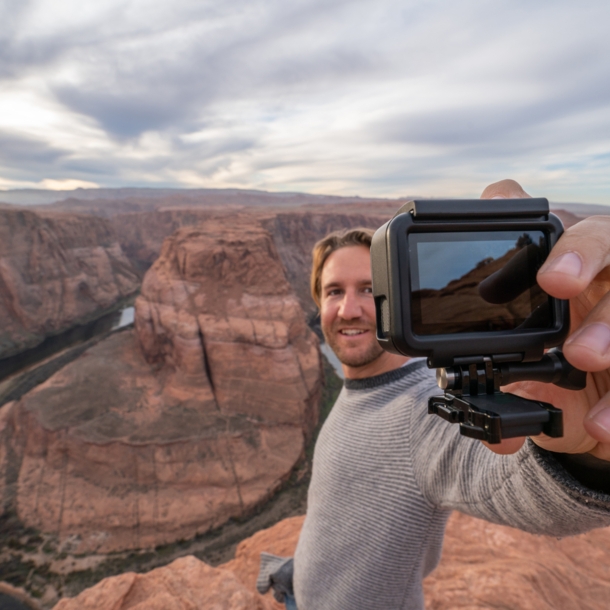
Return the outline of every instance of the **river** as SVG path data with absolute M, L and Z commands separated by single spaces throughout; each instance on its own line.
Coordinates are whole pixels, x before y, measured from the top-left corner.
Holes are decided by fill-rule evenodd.
M 89 340 L 97 336 L 128 326 L 134 322 L 134 307 L 130 305 L 120 309 L 116 310 L 88 323 L 75 326 L 63 332 L 51 337 L 47 337 L 42 343 L 35 347 L 10 357 L 0 359 L 0 382 L 17 373 L 22 372 L 44 360 L 68 348 Z

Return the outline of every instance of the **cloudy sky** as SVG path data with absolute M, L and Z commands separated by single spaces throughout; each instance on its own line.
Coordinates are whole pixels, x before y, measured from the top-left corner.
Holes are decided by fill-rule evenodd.
M 425 0 L 101 0 L 2 0 L 0 7 L 0 189 L 33 187 L 118 186 L 233 187 L 349 195 L 386 196 L 420 195 L 477 196 L 487 183 L 506 177 L 516 178 L 533 194 L 559 201 L 610 202 L 610 3 L 606 0 Z

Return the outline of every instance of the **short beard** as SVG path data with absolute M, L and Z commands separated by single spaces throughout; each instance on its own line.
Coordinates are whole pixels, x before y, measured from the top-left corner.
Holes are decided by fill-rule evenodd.
M 323 330 L 324 337 L 326 342 L 335 354 L 341 363 L 347 366 L 355 368 L 361 367 L 369 364 L 374 361 L 382 355 L 384 351 L 377 342 L 378 341 L 373 342 L 365 352 L 357 354 L 344 353 L 341 348 L 337 346 L 333 338 L 328 336 Z

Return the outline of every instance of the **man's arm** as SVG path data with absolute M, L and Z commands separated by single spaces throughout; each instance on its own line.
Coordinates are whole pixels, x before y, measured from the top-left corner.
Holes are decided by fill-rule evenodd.
M 557 439 L 551 439 L 542 435 L 531 440 L 539 446 L 549 451 L 564 454 L 589 454 L 604 461 L 610 461 L 610 216 L 589 217 L 567 230 L 558 241 L 537 276 L 539 285 L 553 297 L 570 300 L 571 332 L 563 347 L 564 355 L 573 366 L 587 372 L 587 388 L 578 392 L 565 390 L 553 385 L 536 382 L 520 382 L 502 388 L 526 398 L 548 402 L 564 411 L 564 437 Z M 484 199 L 529 197 L 517 182 L 505 180 L 486 187 L 482 195 Z M 514 453 L 523 445 L 525 438 L 504 440 L 500 445 L 488 446 L 496 453 Z M 575 466 L 575 475 L 583 470 Z M 567 459 L 565 464 L 572 464 L 574 460 Z
M 531 533 L 558 536 L 575 535 L 596 528 L 610 526 L 610 494 L 587 483 L 563 463 L 562 455 L 542 449 L 529 440 L 513 455 L 502 455 L 490 452 L 480 442 L 460 435 L 458 426 L 448 426 L 442 419 L 426 415 L 427 396 L 438 391 L 431 380 L 426 388 L 418 389 L 418 396 L 411 397 L 420 404 L 410 414 L 408 445 L 411 451 L 414 473 L 423 496 L 436 508 L 457 510 L 488 521 L 518 528 Z M 585 470 L 591 474 L 590 464 Z

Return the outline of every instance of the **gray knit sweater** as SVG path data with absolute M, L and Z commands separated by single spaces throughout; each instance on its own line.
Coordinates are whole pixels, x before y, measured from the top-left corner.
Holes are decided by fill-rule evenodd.
M 459 435 L 459 428 L 427 413 L 427 397 L 440 391 L 423 360 L 415 360 L 401 368 L 379 376 L 361 380 L 348 380 L 319 436 L 315 450 L 307 514 L 294 559 L 294 590 L 299 610 L 423 609 L 422 581 L 439 563 L 446 520 L 453 509 L 496 523 L 513 526 L 529 532 L 559 536 L 575 534 L 610 524 L 610 496 L 583 488 L 552 457 L 529 441 L 517 455 L 498 456 L 478 442 Z

